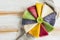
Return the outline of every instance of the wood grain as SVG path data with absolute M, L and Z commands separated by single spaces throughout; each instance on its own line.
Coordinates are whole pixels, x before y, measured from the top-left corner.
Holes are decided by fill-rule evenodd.
M 13 15 L 22 17 L 23 13 L 24 12 L 10 12 L 0 11 L 0 16 L 9 15 Z M 1 29 L 0 27 L 0 33 L 9 32 L 18 32 L 19 29 L 13 29 L 15 28 L 11 29 L 12 28 L 8 29 L 7 28 L 5 29 Z
M 5 15 L 16 15 L 22 17 L 23 13 L 24 12 L 10 12 L 0 11 L 0 16 Z

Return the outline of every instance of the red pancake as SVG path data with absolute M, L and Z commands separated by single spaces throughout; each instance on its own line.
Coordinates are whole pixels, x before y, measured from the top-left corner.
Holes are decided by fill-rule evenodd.
M 32 6 L 28 8 L 29 12 L 36 18 L 39 16 L 37 16 L 36 7 L 34 6 Z
M 40 35 L 40 37 L 48 35 L 48 33 L 45 28 L 43 24 L 41 24 L 40 31 L 39 37 Z

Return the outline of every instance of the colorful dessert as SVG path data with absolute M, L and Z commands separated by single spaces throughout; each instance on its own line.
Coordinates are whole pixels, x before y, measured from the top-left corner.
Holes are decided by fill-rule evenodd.
M 36 38 L 48 35 L 49 33 L 50 32 L 55 28 L 53 27 L 55 22 L 56 14 L 52 8 L 48 5 L 44 3 L 36 3 L 36 5 L 26 8 L 28 9 L 24 12 L 22 20 L 22 25 L 24 25 L 24 28 L 25 32 Z

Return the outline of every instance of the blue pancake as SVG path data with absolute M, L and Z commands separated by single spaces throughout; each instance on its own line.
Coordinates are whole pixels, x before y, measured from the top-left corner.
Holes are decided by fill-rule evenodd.
M 45 21 L 52 25 L 53 27 L 55 23 L 56 18 L 55 20 L 56 16 L 56 13 L 54 12 L 50 14 L 43 18 L 44 20 Z
M 34 20 L 22 19 L 22 25 L 30 24 L 37 23 L 37 22 L 38 21 Z

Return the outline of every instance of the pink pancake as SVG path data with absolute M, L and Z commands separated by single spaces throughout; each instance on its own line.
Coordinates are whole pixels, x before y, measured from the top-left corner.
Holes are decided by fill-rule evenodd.
M 40 36 L 39 34 L 40 37 L 48 35 L 48 33 L 45 28 L 43 24 L 41 24 L 40 31 Z
M 34 6 L 32 6 L 28 8 L 29 12 L 36 18 L 39 16 L 37 16 L 36 7 Z

